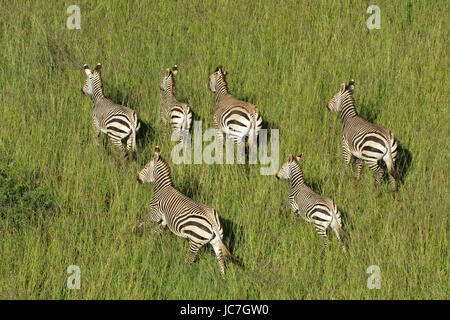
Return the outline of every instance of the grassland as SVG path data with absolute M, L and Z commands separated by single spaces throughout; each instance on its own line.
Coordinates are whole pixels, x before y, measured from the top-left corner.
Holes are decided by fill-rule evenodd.
M 448 255 L 449 71 L 449 1 L 375 1 L 381 9 L 381 30 L 368 30 L 366 9 L 372 1 L 294 1 L 155 1 L 145 5 L 143 1 L 81 1 L 81 30 L 69 30 L 66 26 L 68 1 L 49 2 L 1 1 L 0 12 L 0 237 L 0 299 L 409 299 L 448 299 L 449 277 Z M 215 207 L 222 218 L 226 243 L 244 264 L 244 269 L 227 262 L 227 278 L 221 279 L 211 246 L 201 250 L 197 263 L 187 266 L 188 243 L 167 231 L 155 240 L 150 223 L 141 234 L 131 232 L 140 217 L 148 211 L 153 186 L 137 184 L 136 176 L 158 144 L 167 158 L 173 145 L 159 118 L 159 108 L 162 98 L 159 86 L 164 69 L 178 63 L 177 98 L 188 102 L 204 127 L 211 127 L 215 96 L 207 88 L 209 75 L 219 63 L 225 66 L 232 94 L 258 105 L 267 127 L 280 129 L 280 165 L 289 153 L 303 152 L 305 179 L 316 191 L 335 199 L 344 216 L 344 225 L 348 235 L 349 256 L 343 255 L 334 236 L 328 253 L 322 260 L 319 255 L 322 244 L 311 224 L 295 218 L 291 212 L 278 213 L 279 203 L 289 195 L 289 184 L 259 173 L 259 166 L 219 165 L 171 165 L 174 184 L 190 197 Z M 341 124 L 338 116 L 327 112 L 325 105 L 341 84 L 351 78 L 356 79 L 355 99 L 359 115 L 391 129 L 403 147 L 398 166 L 401 177 L 399 200 L 394 201 L 386 178 L 378 196 L 373 187 L 373 176 L 366 167 L 357 186 L 352 175 L 344 175 L 340 142 Z M 82 65 L 102 62 L 105 95 L 136 110 L 147 129 L 141 133 L 136 161 L 121 161 L 107 142 L 97 148 L 91 139 L 91 101 L 79 93 L 84 80 Z M 69 290 L 66 285 L 68 265 L 78 265 L 81 270 L 81 290 Z M 369 290 L 366 285 L 368 266 L 379 265 L 381 272 L 381 290 Z

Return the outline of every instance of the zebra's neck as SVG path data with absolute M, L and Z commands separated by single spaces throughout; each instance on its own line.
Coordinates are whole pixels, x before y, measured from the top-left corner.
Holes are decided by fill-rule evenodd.
M 97 80 L 92 80 L 93 93 L 91 97 L 94 104 L 99 100 L 105 98 L 103 91 L 103 87 L 100 79 L 95 79 Z
M 172 186 L 172 180 L 170 174 L 170 170 L 167 164 L 163 162 L 163 165 L 158 168 L 156 172 L 155 180 L 154 185 L 154 193 L 155 193 L 169 186 Z
M 229 94 L 230 94 L 228 88 L 227 84 L 224 78 L 222 76 L 218 78 L 216 84 L 216 92 L 215 90 L 216 98 L 216 102 L 218 102 L 225 96 Z
M 344 126 L 348 120 L 357 116 L 357 112 L 354 105 L 354 101 L 353 97 L 351 93 L 347 92 L 347 93 L 343 99 L 342 104 L 342 108 L 340 114 L 341 120 Z
M 169 101 L 175 99 L 174 92 L 174 85 L 173 80 L 174 79 L 170 78 L 167 83 L 165 91 L 164 101 Z
M 291 166 L 291 174 L 290 178 L 291 184 L 291 189 L 294 190 L 303 185 L 304 183 L 304 179 L 302 170 L 299 165 L 300 164 L 295 163 L 295 164 Z

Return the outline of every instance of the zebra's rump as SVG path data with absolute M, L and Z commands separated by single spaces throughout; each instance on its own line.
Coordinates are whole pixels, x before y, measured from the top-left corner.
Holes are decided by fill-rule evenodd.
M 385 136 L 378 132 L 364 132 L 361 133 L 353 139 L 352 144 L 353 148 L 352 152 L 355 157 L 365 160 L 378 160 L 383 158 L 388 151 L 389 146 L 389 142 Z
M 189 107 L 190 106 L 183 106 L 175 105 L 170 108 L 168 114 L 172 128 L 176 128 L 185 130 L 189 130 L 190 128 L 191 123 L 192 119 L 192 113 Z
M 108 134 L 112 135 L 118 138 L 122 139 L 128 136 L 133 131 L 132 126 L 137 130 L 139 129 L 140 125 L 136 112 L 130 108 L 113 103 L 110 99 L 104 99 L 98 103 L 98 105 L 94 108 L 94 112 L 93 116 L 97 119 L 101 131 Z
M 124 114 L 112 114 L 103 120 L 104 124 L 103 125 L 107 132 L 112 134 L 118 137 L 123 138 L 127 137 L 132 131 L 131 126 L 131 122 L 128 116 Z
M 309 222 L 320 223 L 318 224 L 327 223 L 332 220 L 331 210 L 333 210 L 333 201 L 316 193 L 306 185 L 304 185 L 297 191 L 296 195 L 291 195 L 291 201 L 295 201 L 295 206 L 298 210 L 298 214 L 304 219 Z
M 326 204 L 322 203 L 317 203 L 307 212 L 306 216 L 308 220 L 316 224 L 325 225 L 330 224 L 328 223 L 332 221 L 331 209 Z
M 250 130 L 252 126 L 252 121 L 254 124 L 255 130 L 259 131 L 262 125 L 262 119 L 259 112 L 249 112 L 246 108 L 239 106 L 235 106 L 230 108 L 215 116 L 219 118 L 217 122 L 219 123 L 221 128 L 224 133 L 233 136 L 237 137 L 242 138 L 249 134 Z
M 193 214 L 189 214 L 187 215 L 178 217 L 173 223 L 176 233 L 183 237 L 191 239 L 197 242 L 202 242 L 209 241 L 213 239 L 215 235 L 211 224 L 205 216 Z

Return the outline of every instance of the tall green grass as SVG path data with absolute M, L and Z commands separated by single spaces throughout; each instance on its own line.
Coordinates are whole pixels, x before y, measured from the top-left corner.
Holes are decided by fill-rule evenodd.
M 449 278 L 448 256 L 449 70 L 449 1 L 376 1 L 381 10 L 381 30 L 369 30 L 366 26 L 368 1 L 330 1 L 151 1 L 80 1 L 82 30 L 69 30 L 66 26 L 68 1 L 45 4 L 31 1 L 1 1 L 0 12 L 0 256 L 0 297 L 6 299 L 414 299 L 448 298 Z M 305 180 L 318 192 L 335 199 L 344 216 L 344 227 L 348 234 L 349 257 L 343 255 L 334 236 L 327 255 L 320 259 L 321 241 L 310 223 L 297 219 L 288 211 L 278 214 L 280 202 L 288 197 L 290 184 L 259 174 L 259 166 L 217 165 L 171 165 L 174 185 L 186 194 L 217 209 L 223 222 L 226 243 L 244 264 L 244 269 L 227 262 L 225 279 L 221 278 L 211 246 L 201 249 L 197 263 L 187 266 L 188 243 L 167 231 L 155 239 L 149 223 L 141 234 L 132 232 L 140 216 L 148 212 L 153 186 L 137 184 L 136 176 L 158 144 L 167 159 L 174 144 L 158 116 L 162 97 L 159 87 L 164 69 L 176 63 L 179 67 L 176 96 L 189 103 L 204 128 L 211 127 L 215 101 L 208 87 L 208 77 L 219 63 L 227 70 L 230 92 L 257 105 L 268 127 L 280 129 L 280 165 L 289 153 L 303 152 Z M 355 79 L 356 107 L 361 116 L 391 129 L 403 148 L 398 167 L 401 177 L 399 200 L 394 201 L 386 178 L 377 197 L 373 185 L 374 177 L 366 167 L 357 186 L 352 176 L 344 174 L 340 144 L 341 124 L 338 116 L 327 112 L 325 104 L 338 89 L 340 83 Z M 79 92 L 84 81 L 83 64 L 93 65 L 102 62 L 105 95 L 136 110 L 141 120 L 151 128 L 139 142 L 136 161 L 121 161 L 105 139 L 103 147 L 96 147 L 91 138 L 91 101 Z M 68 265 L 81 267 L 81 290 L 69 290 L 66 285 Z M 368 266 L 379 265 L 381 272 L 381 290 L 369 290 L 366 285 Z

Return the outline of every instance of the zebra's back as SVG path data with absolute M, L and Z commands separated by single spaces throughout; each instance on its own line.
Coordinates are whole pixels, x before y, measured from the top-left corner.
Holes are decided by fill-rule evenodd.
M 372 123 L 356 115 L 352 120 L 347 122 L 343 131 L 343 136 L 346 140 L 351 153 L 357 158 L 365 160 L 380 160 L 388 153 L 390 147 L 393 158 L 395 159 L 397 145 L 392 133 L 389 129 L 383 127 Z
M 319 195 L 307 186 L 303 185 L 302 187 L 298 189 L 296 193 L 291 195 L 291 199 L 294 201 L 300 215 L 306 220 L 311 222 L 314 214 L 324 215 L 330 218 L 321 217 L 323 219 L 330 220 L 331 216 L 330 212 L 333 211 L 334 201 L 327 197 Z
M 159 200 L 161 210 L 164 215 L 167 225 L 172 232 L 178 236 L 186 238 L 190 238 L 194 237 L 197 241 L 201 242 L 208 241 L 214 238 L 214 226 L 222 233 L 221 225 L 217 213 L 213 208 L 198 202 L 186 196 L 176 189 L 171 187 L 159 195 L 155 195 Z
M 136 112 L 132 109 L 115 103 L 111 100 L 106 98 L 97 102 L 94 108 L 93 113 L 93 117 L 96 118 L 101 131 L 106 133 L 107 130 L 111 122 L 115 122 L 114 124 L 119 130 L 123 131 L 130 132 L 130 123 L 134 124 L 137 129 L 138 125 L 138 118 Z

